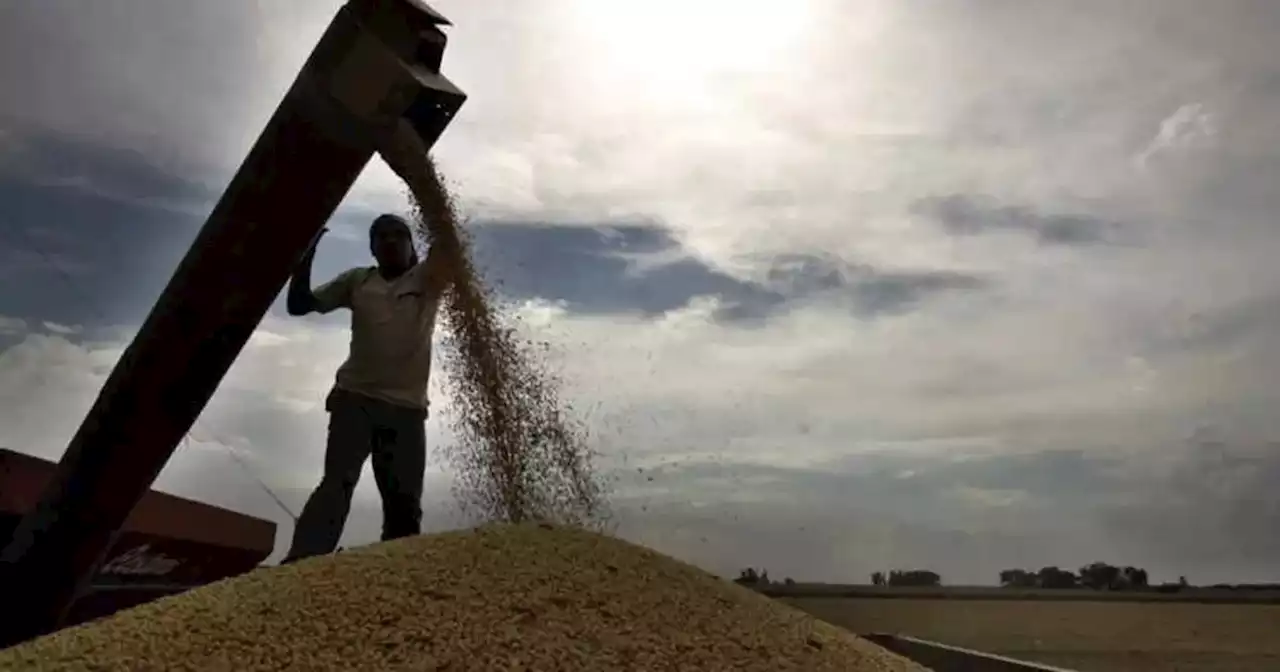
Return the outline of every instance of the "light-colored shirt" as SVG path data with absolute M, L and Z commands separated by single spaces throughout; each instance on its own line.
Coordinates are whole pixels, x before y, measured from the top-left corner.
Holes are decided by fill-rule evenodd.
M 436 262 L 429 257 L 397 278 L 388 282 L 374 267 L 352 268 L 314 290 L 317 312 L 324 314 L 345 307 L 352 311 L 350 351 L 347 359 L 338 370 L 335 384 L 337 388 L 383 400 L 393 404 L 426 410 L 428 405 L 427 390 L 431 367 L 433 331 L 442 288 Z

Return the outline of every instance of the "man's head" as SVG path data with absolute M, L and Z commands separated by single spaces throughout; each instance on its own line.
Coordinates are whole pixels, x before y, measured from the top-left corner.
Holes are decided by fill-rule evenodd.
M 384 214 L 375 219 L 370 228 L 370 241 L 371 251 L 381 269 L 392 271 L 404 271 L 417 263 L 417 255 L 413 245 L 411 228 L 403 218 L 393 214 Z

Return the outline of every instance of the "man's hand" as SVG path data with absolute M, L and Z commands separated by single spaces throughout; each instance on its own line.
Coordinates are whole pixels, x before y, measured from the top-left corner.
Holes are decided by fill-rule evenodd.
M 384 136 L 379 144 L 378 151 L 390 168 L 411 185 L 422 179 L 428 172 L 430 167 L 428 151 L 417 132 L 407 120 L 399 118 L 391 132 Z

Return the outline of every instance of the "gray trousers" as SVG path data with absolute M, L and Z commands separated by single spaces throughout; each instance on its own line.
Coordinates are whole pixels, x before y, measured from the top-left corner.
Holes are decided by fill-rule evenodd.
M 372 456 L 373 474 L 382 499 L 383 511 L 382 541 L 419 534 L 422 516 L 421 503 L 425 465 L 425 411 L 396 405 L 380 400 L 335 388 L 326 399 L 326 409 L 330 415 L 323 478 L 307 501 L 297 521 L 290 549 L 283 562 L 334 552 L 349 513 L 351 500 L 365 461 Z

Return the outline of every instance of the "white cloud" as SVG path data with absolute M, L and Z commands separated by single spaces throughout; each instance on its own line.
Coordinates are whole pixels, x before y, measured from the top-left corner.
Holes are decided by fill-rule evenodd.
M 0 445 L 48 458 L 59 456 L 92 403 L 97 391 L 122 349 L 120 344 L 75 344 L 58 335 L 28 333 L 20 342 L 0 351 L 0 404 L 4 418 L 0 434 Z
M 1214 115 L 1207 111 L 1202 104 L 1194 103 L 1181 106 L 1161 122 L 1155 136 L 1135 159 L 1139 168 L 1146 169 L 1151 160 L 1158 156 L 1171 153 L 1184 153 L 1199 147 L 1208 146 L 1218 133 Z
M 24 319 L 8 316 L 0 315 L 0 334 L 6 334 L 10 335 L 23 333 L 27 328 L 27 324 Z

